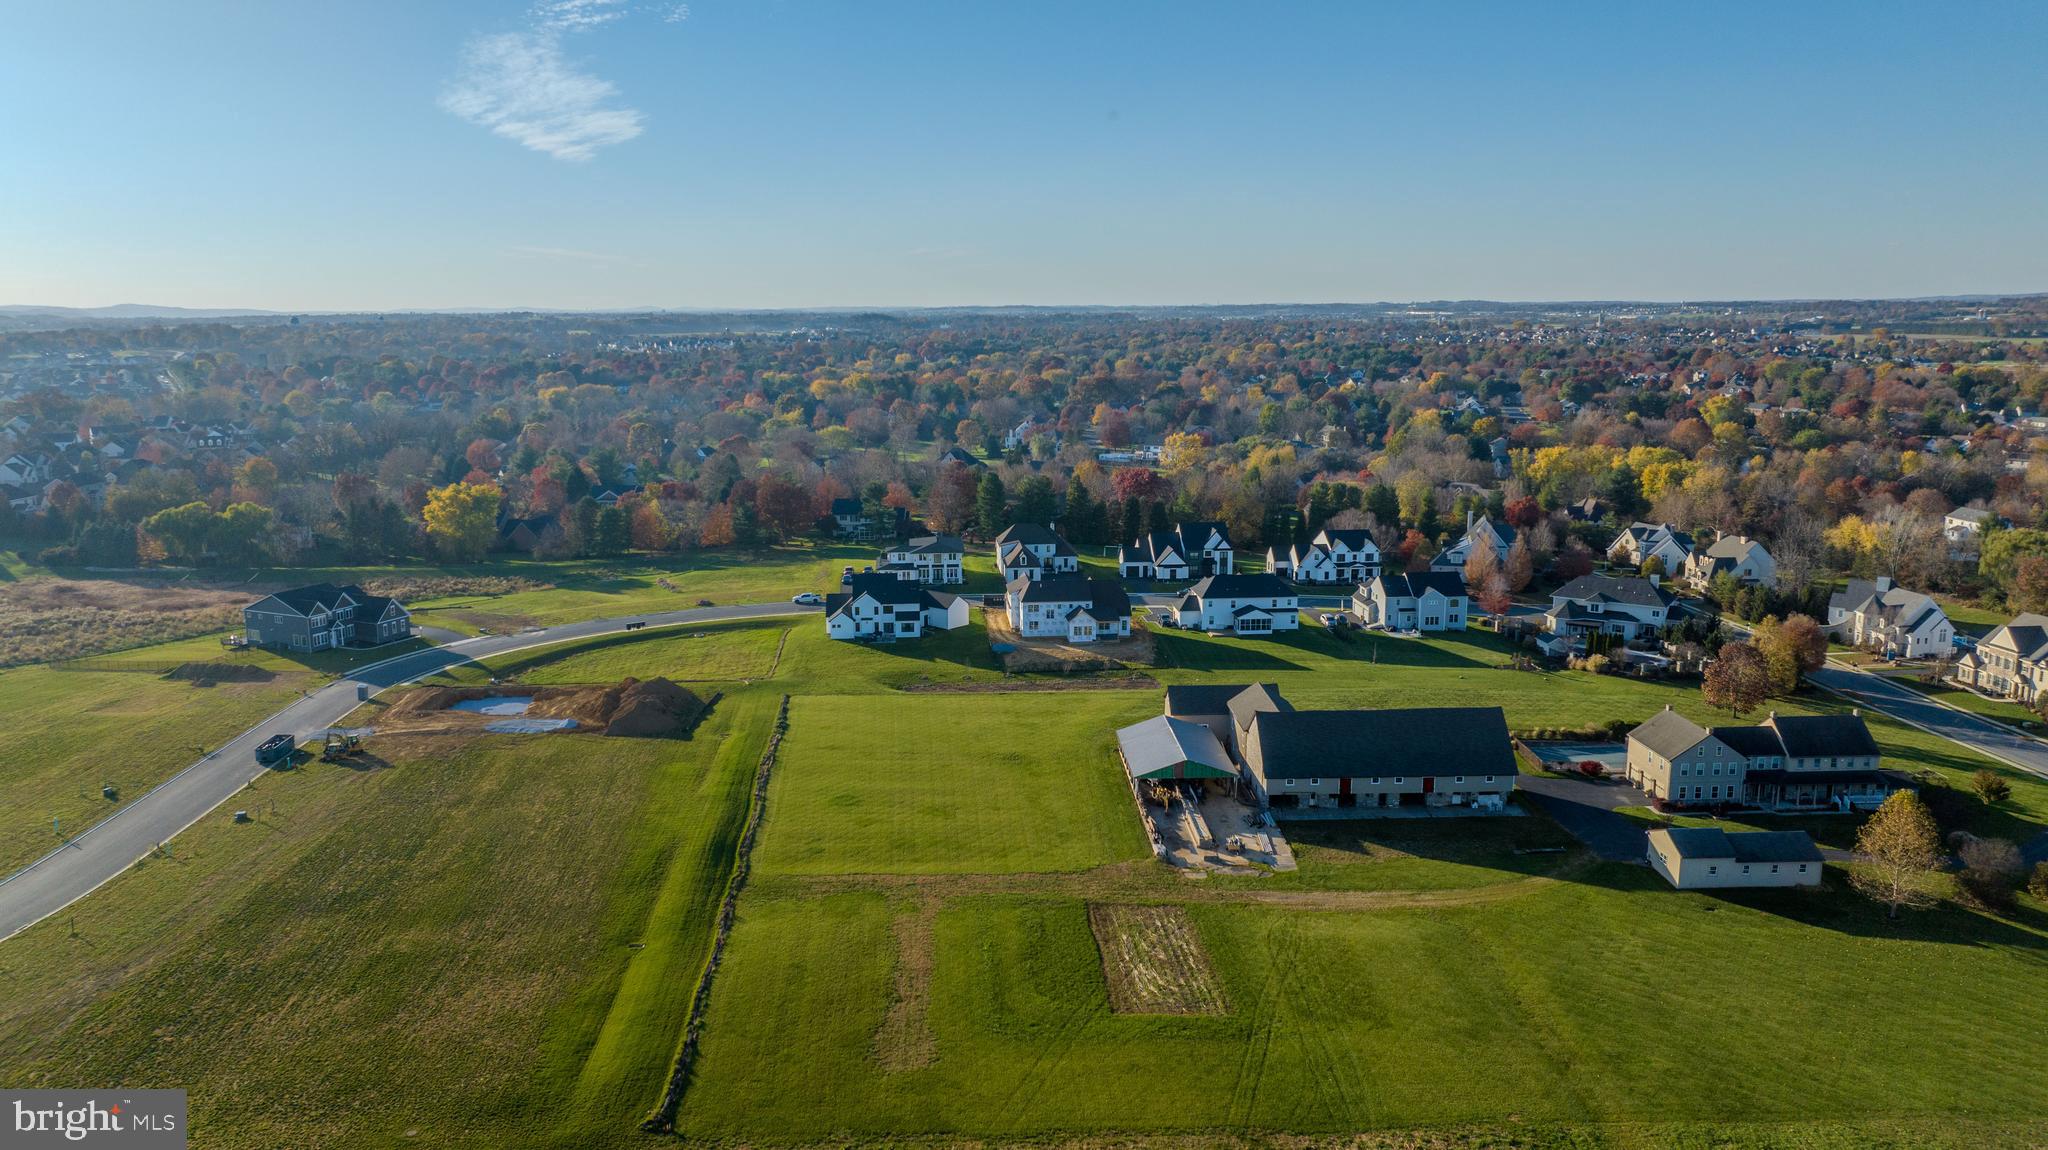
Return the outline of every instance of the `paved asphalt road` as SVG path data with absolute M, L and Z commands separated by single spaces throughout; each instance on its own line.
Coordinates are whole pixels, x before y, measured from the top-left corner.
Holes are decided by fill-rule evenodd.
M 1986 719 L 1935 702 L 1911 688 L 1887 681 L 1884 677 L 1831 664 L 1808 677 L 1818 685 L 1893 716 L 1920 725 L 1940 735 L 2035 774 L 2048 777 L 2048 744 Z
M 367 685 L 372 694 L 462 662 L 521 649 L 621 631 L 626 621 L 643 621 L 649 628 L 812 612 L 819 608 L 780 603 L 690 609 L 576 623 L 518 633 L 462 639 L 360 668 L 353 676 L 313 691 L 234 739 L 29 866 L 0 881 L 0 939 L 5 939 L 82 898 L 231 798 L 265 770 L 254 762 L 254 746 L 273 735 L 285 732 L 302 738 L 333 725 L 357 706 L 357 684 Z

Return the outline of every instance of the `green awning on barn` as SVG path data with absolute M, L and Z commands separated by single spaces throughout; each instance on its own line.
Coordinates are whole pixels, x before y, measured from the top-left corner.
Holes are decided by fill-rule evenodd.
M 1214 733 L 1204 724 L 1162 715 L 1117 731 L 1117 735 L 1124 762 L 1133 780 L 1161 782 L 1186 779 L 1235 779 L 1237 772 Z

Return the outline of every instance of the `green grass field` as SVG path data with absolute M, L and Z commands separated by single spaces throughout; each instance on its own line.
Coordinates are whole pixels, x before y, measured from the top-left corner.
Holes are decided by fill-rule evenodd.
M 831 642 L 815 617 L 616 636 L 516 655 L 481 669 L 539 684 L 667 675 L 727 693 L 690 741 L 601 740 L 593 735 L 371 738 L 371 769 L 313 766 L 262 779 L 243 801 L 255 823 L 211 817 L 106 889 L 0 948 L 0 1080 L 28 1086 L 87 1080 L 190 1088 L 197 1145 L 659 1146 L 672 1141 L 638 1132 L 668 1074 L 779 694 L 794 696 L 753 864 L 678 1123 L 684 1137 L 758 1146 L 987 1142 L 1152 1146 L 1369 1134 L 1368 1146 L 1707 1147 L 2024 1146 L 2048 1141 L 2047 910 L 2026 897 L 2008 918 L 1945 905 L 1890 924 L 1831 867 L 1824 892 L 1711 897 L 1671 892 L 1643 868 L 1595 863 L 1546 818 L 1289 824 L 1301 869 L 1288 875 L 1187 878 L 1152 862 L 1113 750 L 1113 728 L 1159 712 L 1159 689 L 1007 690 L 980 625 L 886 648 Z M 1164 634 L 1163 682 L 1277 681 L 1298 706 L 1501 705 L 1515 727 L 1570 727 L 1644 718 L 1667 704 L 1714 723 L 1696 688 L 1577 673 L 1508 670 L 1508 650 L 1482 631 L 1419 639 L 1342 637 L 1313 627 L 1267 642 Z M 1214 973 L 1223 1014 L 1116 1014 L 1087 908 L 1098 903 L 1180 907 Z M 2009 771 L 2014 797 L 1994 809 L 1962 785 L 1985 761 L 1914 728 L 1874 720 L 1890 767 L 1939 775 L 1948 825 L 2025 839 L 2048 825 L 2048 782 Z M 144 673 L 35 671 L 45 678 L 128 680 L 195 692 Z M 1785 711 L 1837 710 L 1826 696 L 1774 702 Z M 1831 845 L 1853 837 L 1853 818 L 1816 830 Z M 60 707 L 34 719 L 38 737 L 67 721 Z
M 269 681 L 227 683 L 211 686 L 167 679 L 151 671 L 91 671 L 34 666 L 0 670 L 0 813 L 0 877 L 60 846 L 59 831 L 71 836 L 109 814 L 286 703 L 317 679 L 312 673 L 279 671 Z M 101 788 L 116 787 L 118 800 L 104 799 Z
M 21 1085 L 95 1080 L 176 1083 L 192 1091 L 195 1144 L 237 1146 L 393 1144 L 582 1146 L 627 1143 L 664 1082 L 694 973 L 702 961 L 754 768 L 776 703 L 772 693 L 729 697 L 689 742 L 544 738 L 388 740 L 371 745 L 382 761 L 364 771 L 319 764 L 262 780 L 246 801 L 252 825 L 213 816 L 105 892 L 0 948 L 0 1041 L 7 1080 Z
M 794 702 L 757 861 L 763 874 L 980 873 L 1068 871 L 1147 855 L 1147 847 L 1117 765 L 1113 731 L 1158 711 L 1156 698 L 1132 692 L 1081 692 L 1057 700 L 1059 721 L 1048 721 L 1048 699 L 1030 695 L 871 696 L 803 697 Z
M 2044 723 L 2041 715 L 2020 704 L 2006 700 L 1991 699 L 1948 683 L 1929 684 L 1907 675 L 1891 676 L 1892 681 L 1949 705 L 1998 721 L 2039 731 Z

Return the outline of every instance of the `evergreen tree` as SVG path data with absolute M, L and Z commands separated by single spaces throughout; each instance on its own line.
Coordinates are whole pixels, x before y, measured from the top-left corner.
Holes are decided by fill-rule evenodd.
M 603 556 L 614 556 L 623 554 L 630 549 L 631 542 L 629 517 L 624 509 L 617 506 L 609 506 L 601 509 L 595 519 L 592 540 L 592 553 Z
M 1061 520 L 1062 529 L 1067 539 L 1073 543 L 1102 543 L 1098 527 L 1101 506 L 1095 502 L 1084 483 L 1074 481 L 1069 483 L 1065 512 Z
M 1140 535 L 1144 533 L 1143 510 L 1141 502 L 1136 499 L 1128 499 L 1123 502 L 1121 510 L 1121 526 L 1119 543 L 1127 545 L 1136 541 Z
M 1002 480 L 995 472 L 989 471 L 982 477 L 977 493 L 977 523 L 983 534 L 990 537 L 999 534 L 1008 526 L 1006 494 Z
M 1389 528 L 1399 525 L 1400 519 L 1398 496 L 1392 486 L 1382 483 L 1376 483 L 1366 492 L 1364 498 L 1364 510 L 1373 517 L 1379 526 Z
M 1013 515 L 1013 522 L 1046 525 L 1055 520 L 1057 513 L 1057 497 L 1051 482 L 1043 476 L 1033 475 L 1022 481 L 1017 490 L 1017 500 Z
M 1160 501 L 1153 501 L 1146 507 L 1146 532 L 1162 532 L 1170 529 L 1172 524 L 1165 504 Z

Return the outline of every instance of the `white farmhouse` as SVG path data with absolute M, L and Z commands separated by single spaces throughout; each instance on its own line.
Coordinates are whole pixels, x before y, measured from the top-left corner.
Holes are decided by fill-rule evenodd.
M 1186 522 L 1166 531 L 1151 532 L 1119 550 L 1119 576 L 1123 578 L 1178 580 L 1207 575 L 1229 575 L 1234 573 L 1234 551 L 1221 522 Z
M 998 566 L 1006 585 L 1019 578 L 1036 579 L 1052 575 L 1073 574 L 1079 571 L 1079 555 L 1068 542 L 1049 527 L 1031 523 L 1011 525 L 994 542 Z

